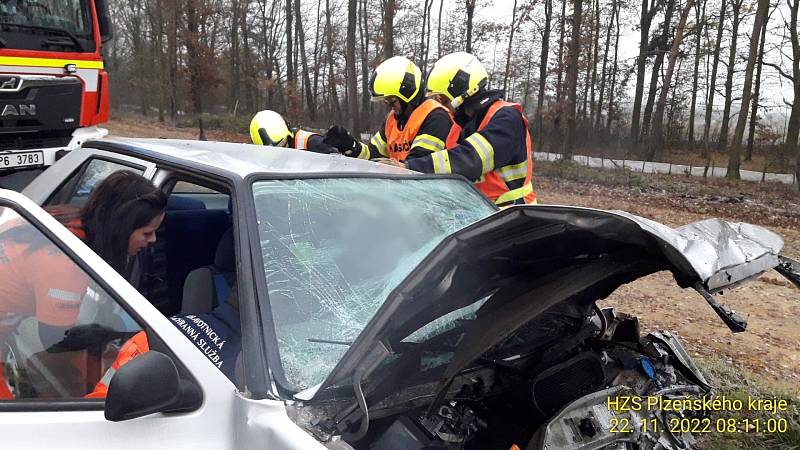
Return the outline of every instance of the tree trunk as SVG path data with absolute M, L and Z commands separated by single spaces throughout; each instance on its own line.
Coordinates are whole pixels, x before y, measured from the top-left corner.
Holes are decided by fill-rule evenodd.
M 441 32 L 442 18 L 442 14 L 444 7 L 444 0 L 440 0 L 439 8 L 438 12 L 437 31 L 437 58 L 442 58 L 442 45 L 441 38 L 442 30 Z
M 326 0 L 326 40 L 328 69 L 328 83 L 331 97 L 332 111 L 337 116 L 340 110 L 334 72 L 333 31 L 331 24 L 331 19 L 330 0 Z
M 653 126 L 653 140 L 648 153 L 648 160 L 653 160 L 660 150 L 663 144 L 664 139 L 663 134 L 663 122 L 667 98 L 680 47 L 684 36 L 686 21 L 695 0 L 688 0 L 681 13 L 669 55 L 667 68 L 657 106 Z
M 726 147 L 730 120 L 730 112 L 733 101 L 733 76 L 735 71 L 737 42 L 738 38 L 738 29 L 740 22 L 740 11 L 744 0 L 733 0 L 731 4 L 733 13 L 732 22 L 731 42 L 729 55 L 725 88 L 725 101 L 722 120 L 720 130 L 720 134 L 717 147 L 720 151 Z
M 553 135 L 554 137 L 552 146 L 562 152 L 563 141 L 562 118 L 565 106 L 562 101 L 564 92 L 563 85 L 563 76 L 565 67 L 564 62 L 564 44 L 566 40 L 566 5 L 569 0 L 562 0 L 562 4 L 560 22 L 560 31 L 558 57 L 558 61 L 556 69 L 557 75 L 555 113 L 553 116 Z
M 752 160 L 752 156 L 754 141 L 755 130 L 758 119 L 758 114 L 757 116 L 760 91 L 762 64 L 763 60 L 767 26 L 769 19 L 769 14 L 764 21 L 760 33 L 760 39 L 758 57 L 755 80 L 755 85 L 752 104 L 747 148 L 745 160 L 750 161 Z
M 706 103 L 705 119 L 704 124 L 703 143 L 701 152 L 701 156 L 704 160 L 709 158 L 709 148 L 710 130 L 712 118 L 713 106 L 716 88 L 716 82 L 719 64 L 719 60 L 721 47 L 722 35 L 724 28 L 724 22 L 726 10 L 726 0 L 722 0 L 721 3 L 715 48 L 713 55 L 712 71 L 711 78 L 709 82 L 708 99 Z
M 311 121 L 315 120 L 316 102 L 312 91 L 305 42 L 305 31 L 302 24 L 302 18 L 299 0 L 296 0 L 294 7 L 296 19 L 296 24 L 298 36 L 299 54 L 302 65 L 302 75 L 307 107 L 308 111 L 308 116 Z
M 642 120 L 640 142 L 648 142 L 646 138 L 651 135 L 650 131 L 652 126 L 652 116 L 655 104 L 659 78 L 663 78 L 661 71 L 664 60 L 669 49 L 669 41 L 671 33 L 671 22 L 676 3 L 676 0 L 666 0 L 667 7 L 662 29 L 653 46 L 653 51 L 656 55 L 651 73 L 650 85 L 648 91 L 648 96 Z M 664 85 L 661 90 L 668 90 L 670 86 Z M 651 153 L 650 149 L 646 149 L 645 155 Z
M 611 38 L 611 31 L 614 26 L 616 10 L 616 0 L 612 0 L 612 9 L 609 22 L 607 27 L 604 46 L 603 63 L 601 74 L 601 82 L 599 91 L 599 95 L 594 125 L 595 132 L 600 130 L 602 117 L 602 113 L 605 96 L 606 83 L 608 74 L 607 70 L 608 60 L 608 55 Z
M 696 29 L 695 56 L 694 64 L 692 88 L 688 135 L 689 145 L 691 149 L 694 144 L 694 135 L 697 93 L 698 88 L 700 52 L 703 30 L 705 26 L 705 13 L 707 1 L 703 0 L 701 9 L 699 2 L 695 5 Z
M 572 34 L 569 47 L 569 61 L 566 73 L 567 95 L 567 132 L 563 155 L 565 159 L 571 159 L 574 149 L 577 124 L 576 120 L 577 108 L 577 86 L 579 66 L 580 43 L 582 12 L 582 0 L 573 0 Z
M 739 170 L 740 166 L 741 148 L 745 127 L 746 126 L 751 97 L 753 72 L 758 54 L 758 49 L 761 31 L 765 21 L 769 7 L 769 0 L 758 0 L 758 6 L 751 37 L 745 74 L 745 78 L 741 104 L 732 142 L 729 151 L 728 169 L 725 177 L 731 179 L 739 179 L 740 175 Z
M 590 99 L 589 122 L 588 126 L 594 123 L 594 115 L 595 117 L 597 107 L 595 93 L 596 95 L 595 87 L 597 83 L 597 74 L 600 40 L 600 4 L 599 0 L 595 0 L 594 7 L 595 24 L 594 35 L 594 50 L 592 67 Z M 589 133 L 594 133 L 593 126 Z
M 518 0 L 514 0 L 512 12 L 512 17 L 510 27 L 510 32 L 506 58 L 506 65 L 503 82 L 503 91 L 507 92 L 508 81 L 511 65 L 511 59 L 514 35 L 516 23 L 517 1 Z
M 476 4 L 476 0 L 466 0 L 466 52 L 472 53 L 472 43 L 473 21 L 474 12 Z
M 358 112 L 356 57 L 355 50 L 357 11 L 357 0 L 348 0 L 348 18 L 346 44 L 346 62 L 348 109 L 350 118 L 349 129 L 359 133 L 361 130 Z
M 384 44 L 383 55 L 385 60 L 394 56 L 394 18 L 396 7 L 396 0 L 382 0 L 383 10 L 383 24 Z
M 630 146 L 635 149 L 637 147 L 640 130 L 640 119 L 646 67 L 646 62 L 649 52 L 649 31 L 651 23 L 656 11 L 655 4 L 655 0 L 642 0 L 642 5 L 640 19 L 640 39 L 639 54 L 637 60 L 637 81 L 635 89 L 630 132 Z M 649 8 L 647 1 L 651 2 Z
M 537 121 L 537 148 L 541 149 L 543 146 L 544 122 L 543 117 L 544 112 L 543 109 L 547 77 L 547 70 L 549 51 L 549 46 L 550 32 L 552 17 L 552 0 L 544 0 L 545 18 L 540 59 L 539 76 L 539 87 L 537 99 L 537 111 L 536 115 Z
M 790 116 L 788 123 L 786 138 L 787 154 L 796 156 L 795 178 L 798 184 L 798 188 L 800 191 L 800 151 L 798 151 L 798 139 L 800 136 L 800 40 L 798 37 L 798 8 L 800 0 L 785 0 L 790 9 L 790 23 L 789 27 L 792 52 L 793 57 L 792 62 L 792 79 L 794 91 L 794 96 Z
M 296 84 L 296 74 L 294 65 L 293 50 L 293 34 L 292 25 L 293 19 L 292 0 L 286 0 L 285 12 L 286 16 L 286 56 L 287 78 L 287 84 L 292 90 L 292 86 Z
M 362 80 L 361 87 L 361 112 L 362 118 L 361 122 L 364 127 L 371 128 L 369 113 L 370 111 L 370 99 L 368 82 L 369 78 L 369 36 L 367 10 L 367 0 L 360 1 L 360 17 L 359 24 L 361 39 L 361 76 Z
M 608 109 L 606 128 L 609 133 L 611 132 L 611 127 L 614 114 L 614 106 L 615 92 L 618 68 L 618 56 L 620 33 L 621 28 L 619 16 L 620 14 L 621 5 L 616 6 L 615 14 L 616 32 L 615 39 L 613 63 L 611 72 L 612 76 L 610 86 Z

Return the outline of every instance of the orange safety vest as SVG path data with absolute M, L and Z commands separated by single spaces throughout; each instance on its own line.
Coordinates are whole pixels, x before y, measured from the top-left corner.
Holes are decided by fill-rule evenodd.
M 514 108 L 520 112 L 524 124 L 526 136 L 527 172 L 523 186 L 526 186 L 532 183 L 532 143 L 527 120 L 520 105 L 515 103 L 498 100 L 491 105 L 477 130 L 478 131 L 485 129 L 494 114 L 501 108 L 509 106 Z M 496 168 L 495 170 L 484 175 L 482 181 L 475 183 L 475 186 L 491 200 L 496 202 L 502 195 L 510 191 L 508 186 L 502 176 L 503 168 Z M 532 191 L 523 197 L 526 204 L 536 204 L 536 192 Z
M 385 125 L 386 149 L 390 158 L 401 162 L 406 160 L 411 150 L 411 145 L 418 134 L 421 126 L 430 113 L 437 109 L 442 109 L 450 115 L 452 125 L 445 143 L 445 148 L 450 148 L 456 146 L 460 133 L 460 127 L 453 122 L 452 114 L 441 104 L 435 100 L 431 99 L 427 99 L 414 109 L 411 114 L 403 129 L 399 129 L 398 124 L 393 112 L 389 112 Z
M 120 349 L 115 360 L 110 368 L 106 372 L 102 378 L 95 386 L 94 390 L 85 396 L 85 398 L 105 398 L 107 395 L 108 387 L 113 376 L 120 367 L 144 353 L 150 351 L 149 343 L 145 331 L 140 331 L 125 343 Z
M 314 133 L 299 129 L 295 131 L 294 136 L 293 148 L 303 150 L 308 150 L 308 142 L 311 136 L 317 133 Z

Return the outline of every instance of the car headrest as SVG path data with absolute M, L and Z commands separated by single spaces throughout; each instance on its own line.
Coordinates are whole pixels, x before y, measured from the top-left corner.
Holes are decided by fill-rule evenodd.
M 236 262 L 234 246 L 233 227 L 229 227 L 221 236 L 217 245 L 214 262 L 215 267 L 222 272 L 235 272 L 236 268 Z
M 178 195 L 173 194 L 168 197 L 167 201 L 167 205 L 166 209 L 170 211 L 189 210 L 205 210 L 206 208 L 205 204 L 200 200 L 188 197 L 185 197 Z

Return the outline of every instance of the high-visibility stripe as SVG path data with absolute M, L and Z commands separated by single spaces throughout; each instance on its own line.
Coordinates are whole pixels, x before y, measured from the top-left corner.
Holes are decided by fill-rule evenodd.
M 15 65 L 22 66 L 45 67 L 63 67 L 68 64 L 74 64 L 76 68 L 91 69 L 104 69 L 104 64 L 102 60 L 99 61 L 95 60 L 91 61 L 83 60 L 57 59 L 45 58 L 16 57 L 4 56 L 0 56 L 0 65 Z
M 524 161 L 518 164 L 505 166 L 497 170 L 503 179 L 507 182 L 525 178 L 527 175 L 528 164 L 527 161 Z
M 519 188 L 508 191 L 499 196 L 495 201 L 496 204 L 501 205 L 506 203 L 510 203 L 523 198 L 527 195 L 533 192 L 532 183 L 529 182 Z
M 314 134 L 303 130 L 297 130 L 295 133 L 295 143 L 296 149 L 306 150 L 309 138 Z
M 386 143 L 380 134 L 380 132 L 376 132 L 372 137 L 371 142 L 377 149 L 382 156 L 388 157 L 388 153 L 386 151 Z
M 361 149 L 357 157 L 360 159 L 369 159 L 370 154 L 368 146 L 365 144 L 359 142 L 356 144 L 360 145 Z
M 423 148 L 431 152 L 435 152 L 440 151 L 445 149 L 445 143 L 440 139 L 434 136 L 427 134 L 421 134 L 416 137 L 411 144 L 411 148 L 418 147 Z
M 434 153 L 431 155 L 434 169 L 434 173 L 441 174 L 448 174 L 452 173 L 452 170 L 449 158 L 449 154 L 447 150 L 443 150 Z
M 467 138 L 466 140 L 476 151 L 482 162 L 482 173 L 486 173 L 491 172 L 494 168 L 494 151 L 492 146 L 485 137 L 476 132 Z

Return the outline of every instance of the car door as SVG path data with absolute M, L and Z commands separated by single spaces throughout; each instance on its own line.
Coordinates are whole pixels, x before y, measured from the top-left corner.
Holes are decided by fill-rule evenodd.
M 198 351 L 196 347 L 127 282 L 84 244 L 33 202 L 22 195 L 8 190 L 0 190 L 0 358 L 0 432 L 4 448 L 79 448 L 83 449 L 200 448 L 233 449 L 234 410 L 237 398 L 233 384 Z M 178 367 L 182 378 L 195 384 L 203 394 L 202 404 L 192 411 L 181 413 L 157 413 L 121 422 L 110 422 L 104 418 L 104 401 L 84 398 L 130 336 L 142 329 L 165 345 L 164 351 Z M 54 327 L 63 330 L 60 334 L 44 333 Z

